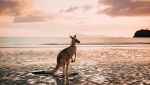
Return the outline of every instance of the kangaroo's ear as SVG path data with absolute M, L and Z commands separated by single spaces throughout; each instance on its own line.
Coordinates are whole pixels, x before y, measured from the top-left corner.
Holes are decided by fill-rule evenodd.
M 72 40 L 73 38 L 73 37 L 69 35 Z
M 74 35 L 74 38 L 76 38 L 76 35 Z

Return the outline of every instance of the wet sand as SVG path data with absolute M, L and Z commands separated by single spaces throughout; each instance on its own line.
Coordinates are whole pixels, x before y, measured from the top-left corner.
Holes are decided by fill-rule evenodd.
M 134 48 L 130 47 L 79 47 L 77 53 L 77 59 L 75 63 L 71 63 L 69 69 L 69 85 L 150 85 L 150 48 L 146 48 L 138 47 Z M 56 74 L 56 76 L 49 75 L 48 73 L 55 67 L 57 54 L 64 48 L 60 47 L 56 48 L 52 47 L 50 48 L 0 48 L 0 85 L 63 85 L 62 74 L 62 69 L 59 70 Z M 32 72 L 45 72 L 45 74 L 36 74 L 32 74 Z

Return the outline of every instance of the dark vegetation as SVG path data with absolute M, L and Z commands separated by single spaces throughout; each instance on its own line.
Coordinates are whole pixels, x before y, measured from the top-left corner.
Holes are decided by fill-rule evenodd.
M 150 37 L 150 30 L 146 29 L 143 29 L 136 31 L 133 37 Z

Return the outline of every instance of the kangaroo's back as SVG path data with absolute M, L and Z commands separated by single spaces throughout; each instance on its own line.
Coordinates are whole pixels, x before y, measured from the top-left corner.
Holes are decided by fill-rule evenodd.
M 72 57 L 73 56 L 73 52 L 70 51 L 70 47 L 68 47 L 64 49 L 58 54 L 57 59 L 57 64 L 66 63 L 64 62 L 69 62 L 69 61 Z

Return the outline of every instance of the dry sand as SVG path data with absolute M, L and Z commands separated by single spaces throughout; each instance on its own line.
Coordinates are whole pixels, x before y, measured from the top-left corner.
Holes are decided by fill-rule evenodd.
M 75 63 L 71 63 L 69 69 L 69 75 L 70 73 L 69 81 L 69 85 L 150 85 L 150 47 L 148 48 L 136 47 L 79 47 L 77 53 L 77 59 Z M 62 85 L 62 69 L 61 69 L 57 72 L 56 76 L 54 76 L 46 74 L 41 74 L 37 75 L 30 73 L 33 72 L 38 72 L 43 71 L 47 73 L 53 69 L 55 67 L 56 63 L 56 59 L 58 52 L 64 48 L 60 47 L 56 48 L 53 47 L 49 48 L 0 48 L 0 85 Z

